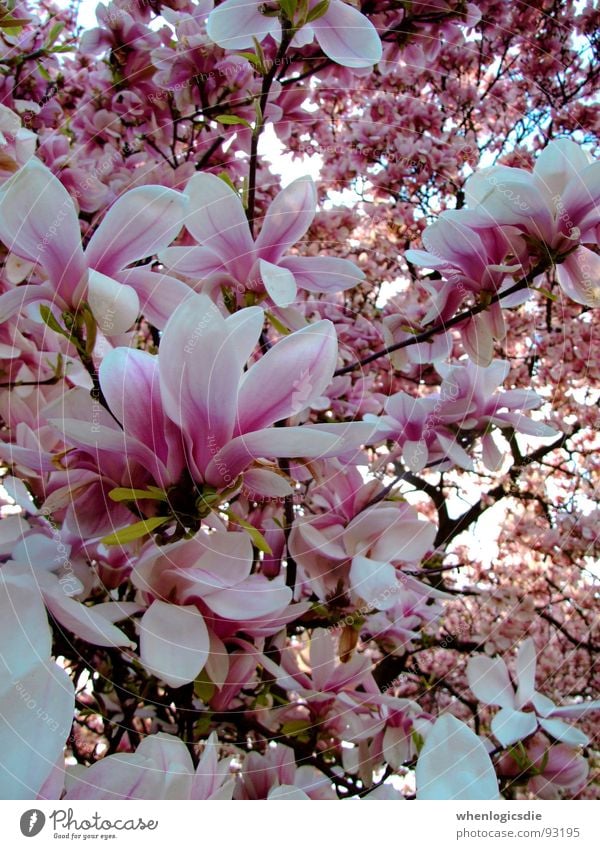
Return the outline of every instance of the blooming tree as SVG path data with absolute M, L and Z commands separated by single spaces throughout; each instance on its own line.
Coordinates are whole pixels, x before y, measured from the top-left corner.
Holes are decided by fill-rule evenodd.
M 595 157 L 600 126 L 592 99 L 598 80 L 598 4 L 565 2 L 286 0 L 258 3 L 247 0 L 117 0 L 96 6 L 97 27 L 82 30 L 74 7 L 10 0 L 1 11 L 0 99 L 0 494 L 0 795 L 20 799 L 499 799 L 595 797 L 597 768 L 598 526 L 600 368 L 594 334 L 600 301 L 600 164 Z

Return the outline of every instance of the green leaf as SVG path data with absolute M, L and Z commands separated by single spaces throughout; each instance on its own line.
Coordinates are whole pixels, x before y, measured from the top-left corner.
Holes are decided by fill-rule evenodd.
M 273 554 L 272 550 L 263 535 L 251 524 L 237 515 L 233 510 L 221 508 L 224 513 L 233 521 L 238 524 L 246 530 L 250 536 L 255 547 L 267 554 Z
M 64 23 L 60 22 L 54 25 L 50 30 L 46 44 L 46 48 L 49 48 L 53 46 L 61 32 L 64 28 Z
M 50 75 L 39 61 L 35 64 L 37 65 L 38 72 L 42 78 L 48 82 L 51 82 L 51 77 Z
M 219 179 L 223 180 L 233 191 L 237 193 L 237 190 L 233 182 L 229 176 L 226 172 L 220 172 L 218 175 Z
M 280 321 L 271 313 L 265 310 L 265 315 L 274 328 L 282 335 L 289 335 L 291 331 Z
M 167 496 L 163 491 L 155 487 L 150 488 L 146 490 L 117 487 L 109 492 L 109 497 L 114 501 L 118 503 L 126 501 L 143 500 L 154 500 L 167 501 Z
M 160 526 L 169 521 L 169 517 L 154 517 L 140 521 L 119 530 L 112 534 L 106 536 L 101 539 L 101 543 L 105 545 L 118 545 L 134 541 L 150 533 Z
M 246 59 L 258 69 L 262 71 L 261 60 L 259 56 L 253 53 L 245 51 L 241 51 L 236 54 Z
M 57 320 L 48 306 L 43 303 L 40 307 L 40 312 L 43 322 L 52 330 L 64 336 L 68 339 L 70 339 L 70 333 L 60 326 Z
M 216 690 L 216 687 L 207 674 L 203 669 L 194 682 L 194 694 L 206 704 L 210 701 Z
M 299 719 L 295 720 L 291 720 L 285 723 L 281 727 L 281 732 L 288 737 L 294 737 L 309 736 L 310 729 L 312 728 L 312 723 L 308 720 Z
M 323 0 L 320 2 L 307 14 L 306 23 L 309 23 L 318 19 L 322 17 L 326 13 L 328 9 L 330 4 L 330 0 Z
M 215 117 L 216 121 L 224 125 L 243 125 L 251 129 L 251 124 L 245 119 L 239 116 L 223 114 Z
M 534 290 L 535 291 L 542 295 L 546 298 L 553 302 L 557 302 L 557 296 L 548 290 L 542 287 L 539 287 Z
M 287 19 L 291 22 L 293 21 L 297 8 L 297 0 L 279 0 L 279 4 L 281 9 L 284 13 Z

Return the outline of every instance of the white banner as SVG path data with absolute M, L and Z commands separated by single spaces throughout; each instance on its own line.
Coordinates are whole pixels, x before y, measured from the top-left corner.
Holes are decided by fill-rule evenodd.
M 180 802 L 176 801 L 112 802 L 74 802 L 6 801 L 0 803 L 0 818 L 4 847 L 28 846 L 32 849 L 76 843 L 82 845 L 126 847 L 181 846 L 192 839 L 192 846 L 203 846 L 210 839 L 226 849 L 239 845 L 246 849 L 303 849 L 329 841 L 331 846 L 347 843 L 355 848 L 359 843 L 367 849 L 381 843 L 394 847 L 405 846 L 408 840 L 416 840 L 421 847 L 480 847 L 505 845 L 509 847 L 531 849 L 532 841 L 543 841 L 544 847 L 590 849 L 598 847 L 597 803 L 589 801 L 495 803 L 463 802 L 404 802 L 399 809 L 392 801 L 375 801 L 365 808 L 363 803 L 335 805 L 331 801 L 311 804 L 310 811 L 298 811 L 294 802 L 284 801 L 266 806 L 264 802 Z

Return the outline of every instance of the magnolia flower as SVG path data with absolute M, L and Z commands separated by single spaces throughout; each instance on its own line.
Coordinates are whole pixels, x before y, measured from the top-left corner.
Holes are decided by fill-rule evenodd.
M 325 12 L 316 19 L 302 26 L 292 42 L 293 46 L 303 46 L 310 43 L 315 38 L 326 55 L 335 62 L 350 68 L 365 68 L 376 64 L 382 56 L 382 45 L 376 30 L 369 20 L 356 9 L 341 0 L 329 0 Z M 223 49 L 240 50 L 253 47 L 255 38 L 261 43 L 269 34 L 279 43 L 282 33 L 281 22 L 277 15 L 263 13 L 266 4 L 253 0 L 225 0 L 209 14 L 207 29 L 209 37 Z M 309 13 L 319 5 L 319 0 L 308 0 Z
M 61 555 L 57 556 L 57 542 L 46 535 L 33 533 L 27 536 L 15 547 L 5 568 L 16 568 L 34 575 L 37 585 L 47 609 L 54 619 L 62 626 L 82 639 L 94 645 L 112 647 L 135 647 L 129 638 L 113 623 L 127 618 L 141 609 L 138 604 L 126 602 L 103 602 L 91 606 L 82 603 L 79 597 L 85 598 L 84 586 L 76 575 L 71 564 L 69 571 L 63 568 L 65 562 L 70 563 L 70 546 L 61 543 Z
M 160 254 L 161 262 L 172 271 L 201 280 L 209 287 L 225 285 L 253 289 L 257 282 L 264 287 L 274 303 L 283 308 L 295 300 L 298 287 L 315 292 L 336 292 L 356 286 L 365 276 L 351 261 L 332 257 L 316 257 L 282 256 L 305 235 L 315 215 L 317 200 L 315 185 L 310 177 L 299 178 L 282 190 L 268 208 L 258 237 L 254 240 L 239 196 L 226 182 L 209 173 L 198 173 L 191 178 L 185 191 L 190 203 L 185 225 L 201 247 L 171 247 Z
M 179 192 L 160 186 L 143 186 L 126 191 L 109 209 L 83 252 L 77 211 L 72 199 L 60 181 L 38 160 L 34 158 L 0 187 L 0 238 L 9 250 L 22 259 L 39 264 L 47 276 L 47 282 L 12 289 L 0 296 L 0 321 L 4 321 L 30 303 L 47 300 L 60 310 L 77 311 L 86 300 L 100 329 L 107 335 L 116 335 L 127 330 L 142 311 L 155 326 L 163 327 L 169 314 L 188 295 L 188 289 L 181 281 L 150 271 L 148 266 L 129 268 L 131 264 L 149 257 L 168 246 L 180 230 L 183 223 L 186 200 Z
M 448 713 L 438 718 L 428 733 L 416 767 L 416 777 L 417 799 L 422 800 L 501 800 L 495 770 L 483 742 L 477 736 L 467 725 Z
M 466 183 L 465 192 L 470 210 L 464 210 L 463 220 L 471 227 L 482 228 L 511 227 L 528 239 L 539 243 L 562 257 L 557 266 L 557 280 L 566 294 L 579 303 L 594 307 L 600 306 L 600 258 L 584 244 L 597 245 L 596 229 L 600 220 L 600 161 L 593 161 L 590 155 L 571 139 L 558 139 L 549 143 L 538 157 L 532 172 L 505 166 L 493 166 L 475 173 Z
M 66 672 L 50 659 L 52 635 L 40 593 L 32 576 L 18 567 L 5 565 L 0 568 L 0 748 L 2 755 L 0 766 L 0 796 L 5 799 L 57 798 L 60 789 L 56 787 L 55 765 L 62 761 L 65 742 L 71 728 L 74 706 L 74 687 Z
M 234 798 L 247 800 L 266 799 L 296 799 L 331 800 L 337 798 L 330 779 L 311 765 L 296 766 L 296 760 L 294 750 L 284 745 L 279 745 L 275 748 L 269 748 L 264 755 L 252 751 L 245 756 L 240 777 L 235 789 Z
M 74 800 L 172 799 L 183 800 L 229 800 L 232 796 L 235 779 L 229 774 L 229 760 L 218 760 L 218 741 L 215 732 L 207 740 L 196 771 L 189 751 L 184 742 L 177 737 L 162 732 L 144 737 L 134 753 L 119 753 L 105 757 L 88 767 L 78 765 L 67 771 L 65 799 Z
M 247 469 L 258 458 L 335 456 L 357 447 L 373 430 L 363 423 L 294 426 L 273 428 L 274 423 L 295 415 L 307 408 L 312 400 L 321 396 L 331 380 L 337 359 L 337 339 L 333 324 L 325 319 L 283 338 L 244 372 L 244 366 L 254 350 L 263 326 L 263 311 L 257 307 L 244 309 L 225 319 L 207 296 L 192 294 L 172 315 L 163 334 L 158 357 L 124 348 L 116 348 L 104 358 L 100 371 L 100 384 L 112 411 L 123 426 L 129 452 L 143 463 L 150 461 L 154 445 L 163 469 L 152 457 L 152 468 L 159 468 L 164 480 L 171 477 L 166 466 L 177 438 L 164 431 L 164 416 L 180 429 L 179 443 L 184 445 L 188 470 L 193 479 L 222 490 L 233 485 L 242 472 L 249 490 L 277 497 L 289 493 L 289 487 L 279 475 L 265 468 Z M 116 445 L 115 435 L 122 434 L 116 426 L 90 436 L 99 447 Z M 71 439 L 82 441 L 83 429 L 61 421 L 56 422 Z M 135 405 L 130 401 L 132 391 L 137 392 Z
M 132 581 L 150 603 L 140 622 L 140 653 L 142 662 L 147 669 L 174 687 L 193 681 L 206 664 L 211 650 L 211 639 L 208 626 L 218 618 L 242 621 L 270 618 L 277 620 L 292 601 L 292 590 L 284 584 L 283 577 L 270 581 L 261 574 L 252 574 L 253 552 L 251 540 L 246 533 L 216 531 L 210 534 L 200 531 L 195 537 L 159 547 L 152 542 L 137 562 L 131 576 Z
M 297 519 L 290 535 L 289 546 L 290 553 L 306 573 L 314 590 L 320 598 L 325 599 L 340 592 L 340 586 L 348 588 L 356 605 L 366 602 L 369 607 L 379 610 L 390 610 L 400 601 L 398 593 L 404 590 L 413 590 L 426 595 L 445 597 L 443 593 L 423 584 L 412 576 L 399 572 L 394 564 L 398 562 L 418 563 L 433 547 L 436 531 L 434 524 L 420 520 L 416 510 L 408 504 L 383 505 L 379 504 L 363 510 L 345 527 L 335 518 L 328 515 L 307 521 Z
M 585 745 L 590 741 L 584 733 L 563 721 L 560 717 L 580 717 L 591 711 L 600 709 L 600 701 L 592 701 L 558 707 L 548 698 L 535 690 L 536 651 L 533 639 L 528 638 L 521 644 L 516 657 L 516 691 L 511 682 L 507 666 L 503 659 L 478 656 L 470 658 L 467 667 L 467 677 L 470 689 L 479 701 L 488 705 L 498 705 L 501 709 L 492 719 L 491 730 L 502 746 L 509 746 L 531 735 L 540 727 L 553 738 L 570 745 Z
M 416 398 L 403 392 L 396 393 L 386 400 L 384 416 L 365 415 L 364 420 L 373 424 L 382 438 L 395 439 L 401 449 L 403 461 L 410 470 L 419 471 L 434 462 L 441 469 L 441 464 L 449 461 L 466 470 L 472 469 L 472 459 L 463 446 L 472 442 L 477 436 L 481 437 L 483 463 L 491 470 L 497 470 L 502 464 L 503 456 L 490 431 L 494 427 L 500 429 L 513 428 L 517 432 L 538 437 L 556 436 L 557 431 L 545 423 L 531 419 L 523 413 L 539 407 L 543 400 L 532 390 L 498 390 L 510 372 L 510 364 L 506 361 L 497 360 L 482 368 L 470 360 L 465 364 L 461 363 L 454 365 L 438 364 L 437 369 L 443 380 L 438 393 L 422 398 Z

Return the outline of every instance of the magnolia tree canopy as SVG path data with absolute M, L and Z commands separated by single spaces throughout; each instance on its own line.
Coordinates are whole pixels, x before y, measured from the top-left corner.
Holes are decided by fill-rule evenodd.
M 598 8 L 593 2 L 283 0 L 261 3 L 244 0 L 116 0 L 96 7 L 97 27 L 82 29 L 75 8 L 10 0 L 0 8 L 0 476 L 0 796 L 21 799 L 548 799 L 595 796 L 597 712 L 599 453 L 600 164 L 597 160 Z

